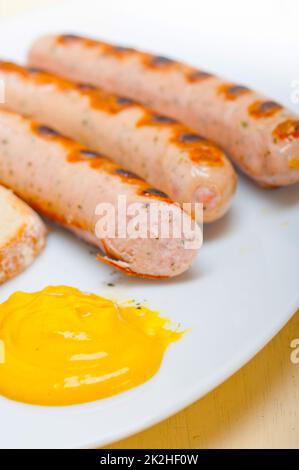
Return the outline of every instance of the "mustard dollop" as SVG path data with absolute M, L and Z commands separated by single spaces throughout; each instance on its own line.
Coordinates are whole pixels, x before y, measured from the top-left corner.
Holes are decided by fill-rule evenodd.
M 168 321 L 146 307 L 129 304 L 123 305 L 97 295 L 84 293 L 74 288 L 63 286 L 45 288 L 41 292 L 31 293 L 17 292 L 0 306 L 0 394 L 11 399 L 27 403 L 41 405 L 67 405 L 88 402 L 117 394 L 143 383 L 149 379 L 158 371 L 164 354 L 170 343 L 179 339 L 183 334 L 167 327 Z

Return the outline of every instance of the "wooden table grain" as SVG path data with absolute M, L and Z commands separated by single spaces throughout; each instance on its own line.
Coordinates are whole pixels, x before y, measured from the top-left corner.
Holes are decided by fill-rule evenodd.
M 135 448 L 171 448 L 175 449 L 184 448 L 194 449 L 205 448 L 299 448 L 299 363 L 295 364 L 291 361 L 292 341 L 299 338 L 299 309 L 284 328 L 256 357 L 224 383 L 205 397 L 174 416 L 155 426 L 145 431 L 107 447 L 111 449 L 116 448 L 126 449 Z M 7 17 L 32 8 L 58 3 L 58 0 L 0 0 L 0 17 Z

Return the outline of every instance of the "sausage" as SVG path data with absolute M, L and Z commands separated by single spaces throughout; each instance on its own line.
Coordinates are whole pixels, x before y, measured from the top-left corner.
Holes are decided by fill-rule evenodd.
M 145 211 L 149 211 L 153 202 L 160 209 L 168 209 L 174 220 L 173 227 L 181 220 L 183 224 L 191 224 L 189 215 L 163 193 L 153 188 L 147 183 L 136 176 L 128 173 L 115 163 L 60 134 L 55 130 L 12 112 L 0 110 L 0 182 L 10 188 L 39 212 L 61 224 L 101 249 L 104 255 L 98 255 L 98 259 L 108 263 L 129 275 L 159 279 L 177 276 L 189 268 L 197 253 L 197 248 L 186 247 L 185 241 L 196 240 L 198 232 L 182 232 L 180 237 L 167 237 L 151 236 L 150 224 L 145 238 L 130 236 L 103 236 L 99 239 L 96 230 L 98 221 L 97 208 L 99 203 L 110 203 L 115 210 L 117 224 L 120 216 L 118 205 L 119 195 L 126 196 L 127 204 L 139 203 Z M 127 215 L 128 223 L 134 219 L 132 215 Z
M 171 117 L 178 119 L 209 139 L 214 141 L 225 149 L 240 169 L 259 184 L 266 187 L 284 186 L 299 181 L 299 117 L 279 104 L 246 87 L 226 81 L 211 74 L 167 58 L 158 56 L 73 35 L 64 35 L 43 37 L 35 42 L 29 54 L 29 64 L 47 69 L 77 81 L 87 81 L 110 92 L 116 92 L 133 99 L 137 99 L 149 106 L 157 112 L 162 112 Z
M 222 151 L 215 145 L 174 120 L 150 111 L 130 99 L 108 94 L 90 85 L 74 83 L 33 68 L 25 68 L 3 61 L 0 65 L 0 78 L 5 81 L 6 97 L 4 107 L 42 121 L 46 124 L 98 151 L 104 153 L 129 170 L 136 173 L 180 203 L 189 202 L 198 202 L 203 204 L 204 222 L 211 222 L 222 216 L 229 208 L 236 186 L 236 175 L 231 164 Z

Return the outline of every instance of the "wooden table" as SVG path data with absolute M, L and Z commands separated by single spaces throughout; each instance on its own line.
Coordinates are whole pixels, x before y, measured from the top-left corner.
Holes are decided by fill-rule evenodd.
M 109 448 L 299 448 L 299 364 L 292 364 L 290 357 L 292 350 L 290 344 L 293 339 L 299 338 L 299 310 L 285 327 L 255 358 L 232 377 L 211 393 L 188 408 L 169 419 L 141 433 L 110 446 Z M 58 0 L 0 0 L 0 17 L 6 17 L 33 7 L 58 3 Z

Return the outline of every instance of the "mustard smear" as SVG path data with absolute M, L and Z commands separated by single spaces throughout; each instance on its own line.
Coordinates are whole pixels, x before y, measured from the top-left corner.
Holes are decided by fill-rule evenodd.
M 158 370 L 167 347 L 182 336 L 181 332 L 166 328 L 169 321 L 146 307 L 138 307 L 134 304 L 120 305 L 108 299 L 91 294 L 83 293 L 74 288 L 63 286 L 45 288 L 41 292 L 31 293 L 16 292 L 0 306 L 0 342 L 1 346 L 0 369 L 0 394 L 13 400 L 38 405 L 68 405 L 88 402 L 111 396 L 132 388 L 149 380 Z

